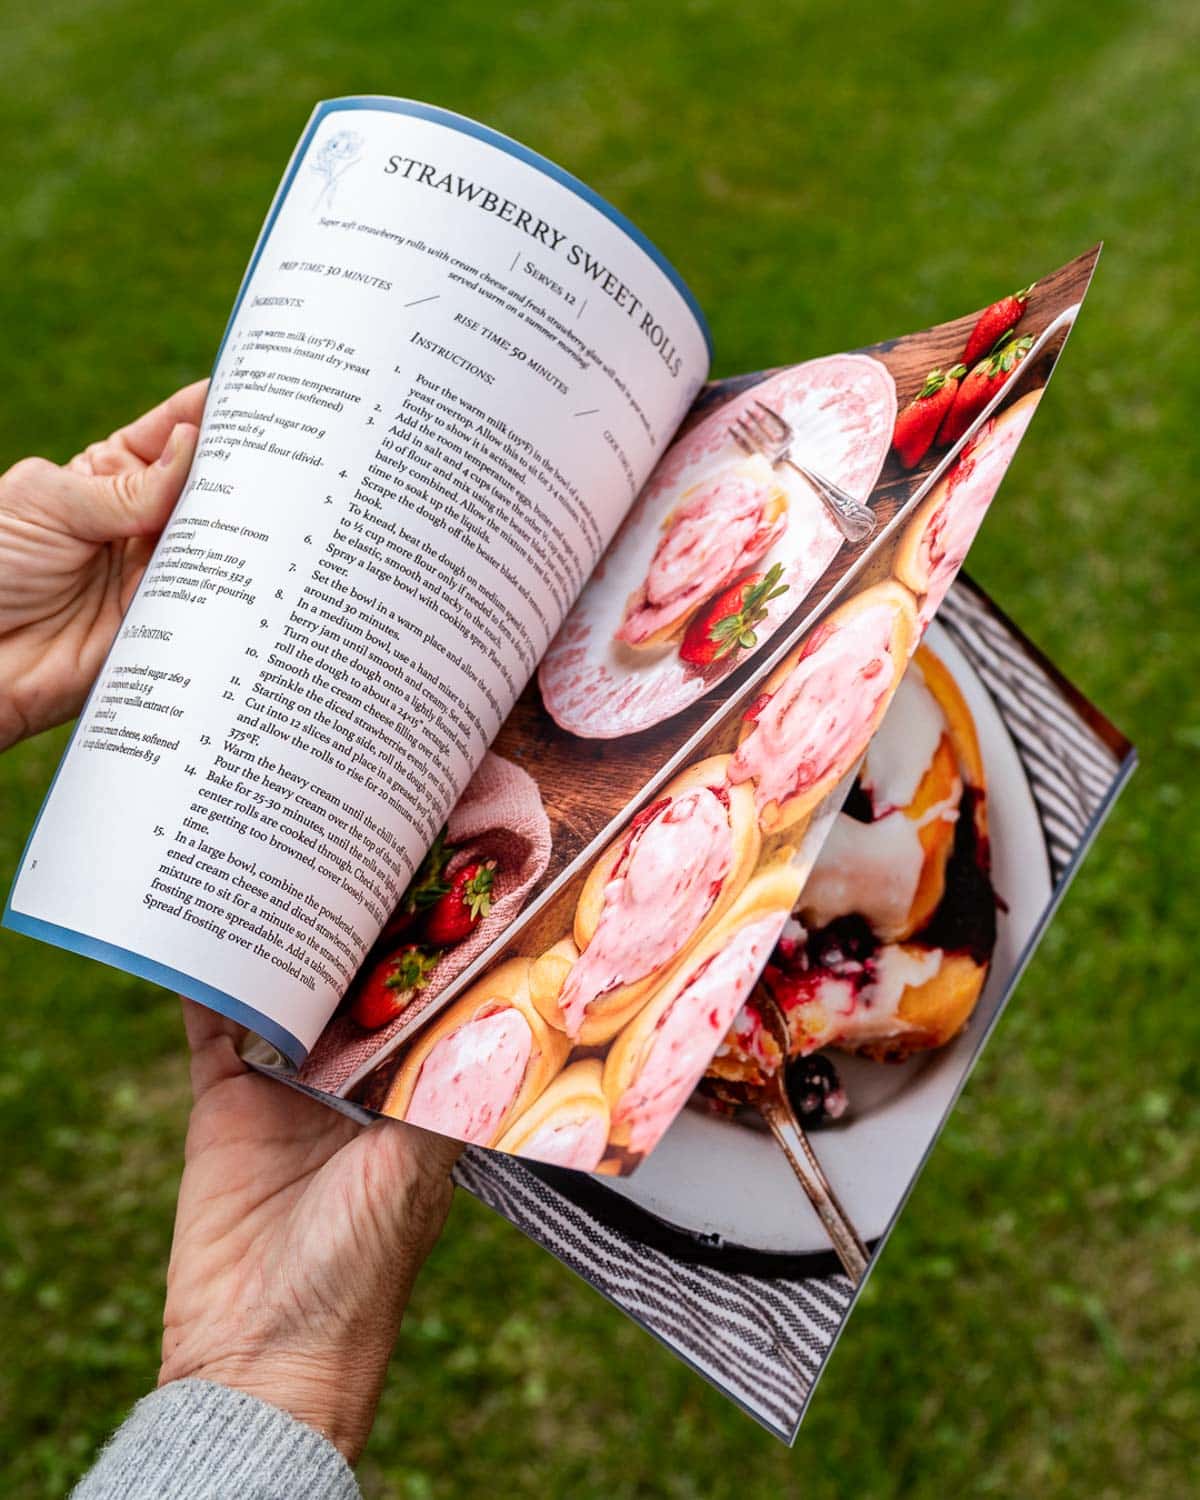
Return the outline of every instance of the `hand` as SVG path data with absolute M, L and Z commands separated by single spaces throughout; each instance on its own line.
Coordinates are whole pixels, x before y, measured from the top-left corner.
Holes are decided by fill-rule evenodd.
M 209 1379 L 253 1394 L 319 1429 L 354 1464 L 369 1434 L 385 1372 L 415 1277 L 444 1224 L 453 1191 L 449 1174 L 460 1145 L 393 1120 L 362 1127 L 279 1082 L 250 1072 L 235 1050 L 242 1029 L 199 1005 L 184 1000 L 194 1097 L 168 1277 L 160 1385 L 187 1376 Z
M 108 651 L 160 533 L 180 495 L 192 460 L 208 382 L 191 385 L 105 440 L 92 445 L 62 467 L 40 458 L 26 458 L 0 476 L 0 748 L 76 716 Z

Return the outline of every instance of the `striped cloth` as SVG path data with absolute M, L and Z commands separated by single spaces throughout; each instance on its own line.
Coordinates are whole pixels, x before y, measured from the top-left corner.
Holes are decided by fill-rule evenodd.
M 937 618 L 974 667 L 995 702 L 1021 757 L 1042 824 L 1054 880 L 1058 884 L 1090 841 L 1097 815 L 1106 808 L 1117 788 L 1113 783 L 1129 758 L 1129 746 L 1106 725 L 1107 741 L 1088 720 L 1099 717 L 970 580 L 959 578 L 939 610 Z
M 801 1274 L 780 1257 L 778 1271 L 768 1275 L 720 1268 L 685 1253 L 664 1234 L 658 1243 L 618 1225 L 602 1205 L 614 1196 L 600 1180 L 535 1166 L 492 1152 L 468 1147 L 457 1169 L 458 1182 L 549 1250 L 783 1441 L 793 1442 L 805 1406 L 855 1299 L 850 1282 L 834 1267 L 825 1274 Z M 968 580 L 960 576 L 937 615 L 994 698 L 1023 763 L 1043 827 L 1055 885 L 1045 917 L 1049 915 L 1134 762 L 1130 748 Z

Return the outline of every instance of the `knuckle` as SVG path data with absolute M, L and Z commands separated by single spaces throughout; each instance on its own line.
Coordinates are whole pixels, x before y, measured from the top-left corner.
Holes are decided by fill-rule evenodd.
M 57 473 L 57 466 L 45 458 L 34 456 L 30 456 L 17 461 L 0 478 L 0 483 L 22 488 L 35 488 L 44 485 L 51 474 Z

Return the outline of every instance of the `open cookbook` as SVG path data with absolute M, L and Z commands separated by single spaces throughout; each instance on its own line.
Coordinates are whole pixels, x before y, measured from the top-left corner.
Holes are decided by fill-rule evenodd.
M 1132 749 L 959 571 L 1073 327 L 1096 260 L 1095 250 L 976 313 L 871 347 L 712 383 L 705 319 L 678 274 L 631 224 L 578 180 L 504 136 L 433 106 L 372 96 L 319 105 L 293 155 L 253 253 L 217 357 L 195 464 L 67 749 L 28 843 L 4 914 L 7 926 L 167 985 L 247 1025 L 247 1061 L 357 1117 L 391 1116 L 467 1141 L 458 1180 L 556 1253 L 779 1435 L 792 1437 L 823 1360 L 991 1025 L 1133 760 Z

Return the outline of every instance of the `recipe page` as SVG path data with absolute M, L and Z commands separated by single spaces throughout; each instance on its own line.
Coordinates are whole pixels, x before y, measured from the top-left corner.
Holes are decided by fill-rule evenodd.
M 35 829 L 9 901 L 8 924 L 167 983 L 251 1023 L 297 1063 L 319 1034 L 705 379 L 708 338 L 694 301 L 662 257 L 606 204 L 543 159 L 469 120 L 405 101 L 360 98 L 320 106 L 289 166 L 246 276 L 217 362 L 194 469 L 83 715 Z

